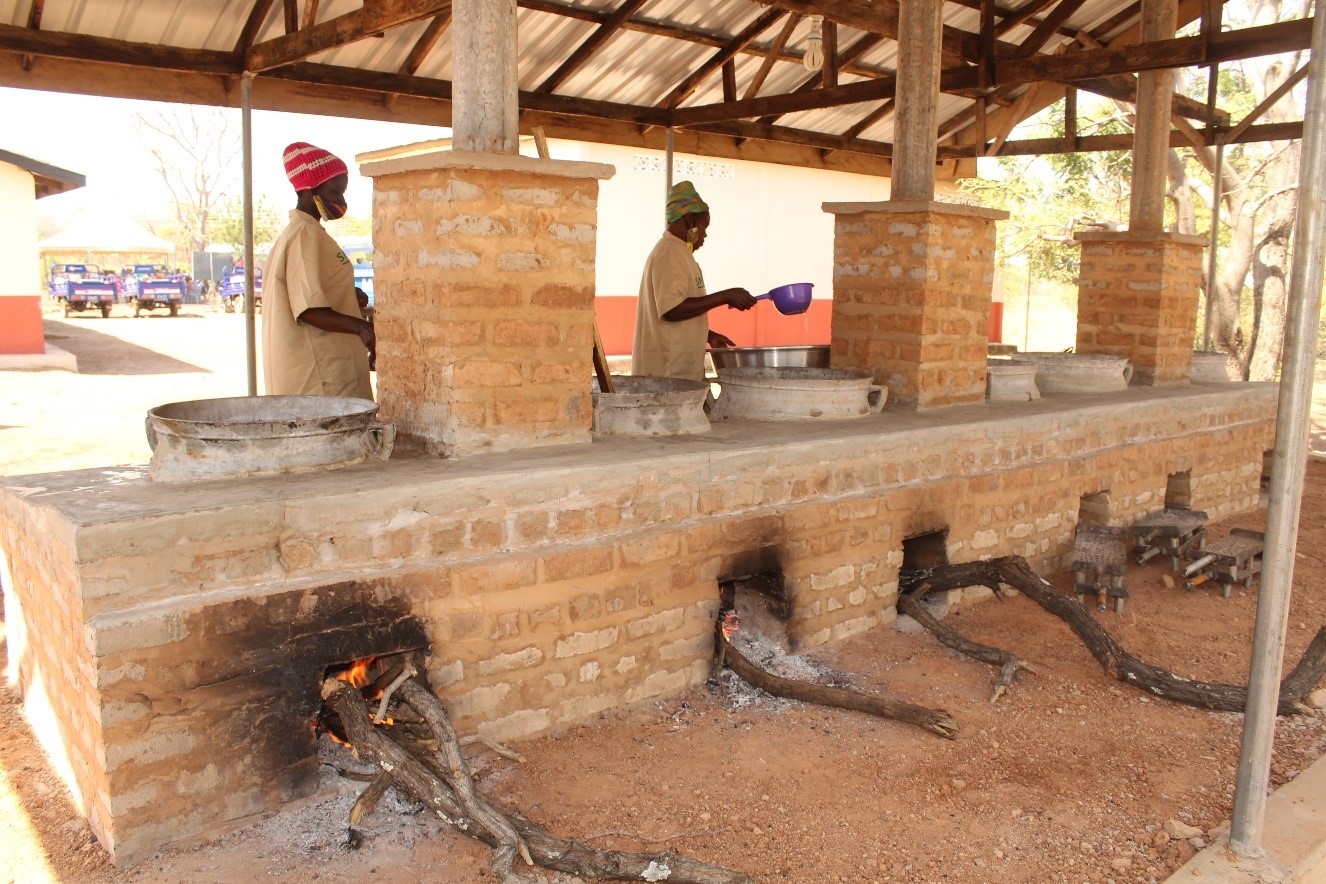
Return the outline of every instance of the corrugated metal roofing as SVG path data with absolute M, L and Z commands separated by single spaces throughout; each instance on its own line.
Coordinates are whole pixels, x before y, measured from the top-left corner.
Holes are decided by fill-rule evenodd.
M 233 53 L 256 0 L 44 0 L 40 30 L 171 47 Z M 555 89 L 555 95 L 654 108 L 718 51 L 716 46 L 621 28 Z M 525 0 L 517 15 L 520 46 L 518 73 L 522 90 L 536 90 L 600 25 L 584 16 L 601 18 L 618 9 L 622 0 Z M 724 44 L 770 9 L 752 0 L 646 0 L 631 18 L 648 24 L 701 32 L 710 44 Z M 430 22 L 428 17 L 312 56 L 306 61 L 345 69 L 397 74 Z M 777 125 L 833 136 L 845 134 L 882 106 L 883 100 L 784 114 Z M 1041 50 L 1050 53 L 1073 38 L 1062 32 L 1099 28 L 1129 6 L 1128 0 L 1085 0 Z M 763 62 L 763 54 L 784 28 L 784 18 L 770 24 L 752 43 L 757 52 L 738 53 L 733 60 L 738 98 L 744 98 Z M 862 81 L 861 70 L 887 74 L 896 68 L 898 45 L 887 38 L 878 42 L 840 73 L 840 84 Z M 789 93 L 801 87 L 814 76 L 795 60 L 774 61 L 758 94 L 762 97 Z M 415 77 L 449 81 L 452 76 L 452 42 L 445 32 L 417 69 Z M 975 35 L 982 17 L 974 2 L 945 4 L 944 23 Z M 719 103 L 723 98 L 721 78 L 716 70 L 697 85 L 682 107 Z M 25 29 L 33 6 L 32 0 L 0 0 L 0 22 Z M 281 2 L 272 2 L 255 42 L 276 39 L 286 32 Z M 359 10 L 364 0 L 323 0 L 317 7 L 317 23 Z M 859 137 L 887 143 L 893 140 L 893 117 L 890 113 L 869 126 Z M 938 103 L 940 121 L 969 109 L 971 99 L 944 93 Z M 809 17 L 801 16 L 784 51 L 801 53 L 811 28 Z M 1037 18 L 1001 33 L 999 39 L 1015 44 L 1032 35 Z M 850 48 L 865 32 L 843 25 L 838 28 L 839 51 Z M 308 0 L 298 0 L 300 16 L 306 13 Z

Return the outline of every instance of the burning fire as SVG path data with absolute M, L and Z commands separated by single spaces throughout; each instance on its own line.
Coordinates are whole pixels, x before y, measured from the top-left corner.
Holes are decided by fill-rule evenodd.
M 356 688 L 361 688 L 369 685 L 368 669 L 376 658 L 368 657 L 354 662 L 345 670 L 337 674 L 334 678 L 345 682 Z
M 740 617 L 735 610 L 730 610 L 723 616 L 721 626 L 722 632 L 725 638 L 729 639 L 737 632 L 741 625 L 741 621 Z

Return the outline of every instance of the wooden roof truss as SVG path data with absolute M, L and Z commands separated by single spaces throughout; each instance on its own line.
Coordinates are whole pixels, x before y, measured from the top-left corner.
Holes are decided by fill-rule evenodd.
M 866 59 L 898 36 L 898 8 L 895 0 L 774 0 L 766 8 L 752 2 L 739 27 L 727 34 L 649 14 L 659 0 L 617 0 L 599 9 L 564 0 L 518 0 L 520 8 L 594 26 L 548 74 L 519 94 L 524 126 L 540 126 L 551 136 L 661 148 L 664 128 L 674 127 L 678 151 L 888 174 L 892 145 L 863 136 L 894 112 L 895 71 Z M 222 51 L 42 29 L 44 0 L 21 0 L 29 3 L 25 26 L 0 25 L 0 84 L 224 105 L 237 104 L 237 77 L 255 73 L 255 106 L 446 125 L 450 118 L 450 81 L 418 75 L 446 35 L 451 18 L 451 0 L 369 0 L 348 12 L 329 17 L 317 0 L 252 0 L 234 48 Z M 1180 23 L 1203 22 L 1197 34 L 1143 44 L 1136 42 L 1141 3 L 1125 3 L 1089 31 L 1068 24 L 1090 0 L 1030 0 L 1008 7 L 994 0 L 948 0 L 951 6 L 979 12 L 978 32 L 944 26 L 940 91 L 969 101 L 939 122 L 939 157 L 949 175 L 972 174 L 975 157 L 1129 147 L 1130 136 L 1078 137 L 1074 118 L 1064 139 L 1009 140 L 1016 124 L 1049 104 L 1083 90 L 1126 102 L 1134 100 L 1138 71 L 1208 65 L 1261 55 L 1304 51 L 1310 44 L 1312 20 L 1296 20 L 1233 31 L 1221 29 L 1219 0 L 1181 0 Z M 614 38 L 628 31 L 711 49 L 707 56 L 647 104 L 594 100 L 567 88 L 588 63 L 612 57 Z M 1215 104 L 1174 96 L 1175 143 L 1300 138 L 1302 124 L 1252 125 L 1260 110 L 1236 125 Z M 428 22 L 389 73 L 309 59 L 420 21 Z M 776 62 L 800 63 L 804 54 L 790 40 L 800 21 L 811 15 L 824 16 L 825 65 L 785 91 L 769 92 L 769 78 Z M 787 124 L 788 117 L 861 105 L 851 120 L 841 117 L 835 131 Z M 737 64 L 741 59 L 759 59 L 743 92 L 737 95 Z M 696 92 L 722 82 L 721 100 L 695 101 Z M 648 58 L 611 59 L 626 70 L 647 70 Z M 839 25 L 860 32 L 839 45 Z

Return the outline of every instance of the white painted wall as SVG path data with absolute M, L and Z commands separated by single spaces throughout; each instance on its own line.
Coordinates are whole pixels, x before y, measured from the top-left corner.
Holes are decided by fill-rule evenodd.
M 9 163 L 0 161 L 0 206 L 5 207 L 0 213 L 0 296 L 37 296 L 42 292 L 40 263 L 37 248 L 37 230 L 35 184 L 32 173 Z
M 817 299 L 832 297 L 833 217 L 820 209 L 823 202 L 885 200 L 889 194 L 889 178 L 730 160 L 719 160 L 677 153 L 676 163 L 696 165 L 674 171 L 674 181 L 691 180 L 711 208 L 712 220 L 706 244 L 697 256 L 710 292 L 741 285 L 757 295 L 775 286 L 793 282 L 813 282 Z M 664 152 L 588 143 L 552 141 L 549 150 L 554 157 L 612 164 L 618 170 L 612 179 L 601 183 L 598 220 L 597 289 L 598 295 L 637 295 L 642 267 L 664 227 L 665 175 Z M 522 144 L 522 152 L 532 152 L 532 145 Z

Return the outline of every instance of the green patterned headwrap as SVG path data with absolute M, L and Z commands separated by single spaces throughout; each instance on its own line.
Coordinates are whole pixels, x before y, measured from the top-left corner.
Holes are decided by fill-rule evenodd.
M 666 220 L 670 224 L 689 214 L 697 214 L 709 212 L 709 207 L 700 197 L 691 181 L 682 181 L 673 185 L 669 193 L 666 208 Z

